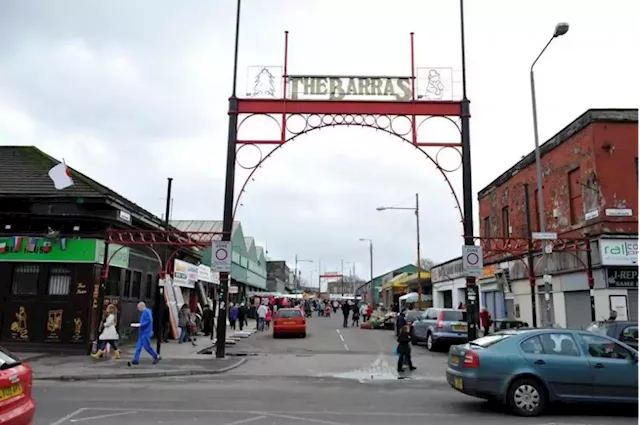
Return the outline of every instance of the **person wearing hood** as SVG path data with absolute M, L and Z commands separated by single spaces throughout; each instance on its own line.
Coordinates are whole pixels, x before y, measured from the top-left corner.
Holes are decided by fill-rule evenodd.
M 231 307 L 229 311 L 229 320 L 230 328 L 234 330 L 236 329 L 236 324 L 238 317 L 239 311 L 238 306 L 237 306 L 232 303 L 230 303 Z
M 406 310 L 403 309 L 396 317 L 396 324 L 395 322 L 396 328 L 396 336 L 399 336 L 400 332 L 400 331 L 407 322 L 406 321 L 406 315 L 405 317 Z
M 487 306 L 483 306 L 479 314 L 480 322 L 480 324 L 483 330 L 483 333 L 485 336 L 489 334 L 489 331 L 492 324 L 492 319 L 491 314 L 486 307 Z

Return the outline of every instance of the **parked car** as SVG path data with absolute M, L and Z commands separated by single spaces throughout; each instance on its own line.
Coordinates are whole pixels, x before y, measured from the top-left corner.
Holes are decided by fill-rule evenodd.
M 0 424 L 7 425 L 33 425 L 35 413 L 35 402 L 31 395 L 32 391 L 32 370 L 27 364 L 22 362 L 14 355 L 0 347 Z
M 303 338 L 306 338 L 306 321 L 303 312 L 300 308 L 294 307 L 296 308 L 280 308 L 275 314 L 273 324 L 273 337 L 276 338 L 283 335 L 298 335 Z
M 467 312 L 462 310 L 439 308 L 429 308 L 419 317 L 413 323 L 411 335 L 414 346 L 420 342 L 426 342 L 427 349 L 431 351 L 435 351 L 443 345 L 460 344 L 468 341 L 467 334 Z
M 450 347 L 446 376 L 448 383 L 456 390 L 475 397 L 499 401 L 508 405 L 514 413 L 523 416 L 535 416 L 541 413 L 549 403 L 564 401 L 593 403 L 598 402 L 638 403 L 638 351 L 610 337 L 581 330 L 547 329 L 521 329 L 504 331 L 482 337 L 463 345 Z
M 598 321 L 590 324 L 586 330 L 592 332 L 602 335 L 606 335 L 616 339 L 632 347 L 637 350 L 638 348 L 638 322 L 628 321 Z

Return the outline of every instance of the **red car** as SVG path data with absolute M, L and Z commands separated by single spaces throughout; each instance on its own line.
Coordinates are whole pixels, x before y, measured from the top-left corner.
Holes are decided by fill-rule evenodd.
M 286 334 L 291 335 L 299 335 L 304 339 L 306 336 L 306 320 L 301 309 L 296 307 L 297 308 L 281 308 L 276 312 L 273 324 L 273 337 L 276 338 L 279 336 Z
M 0 347 L 0 424 L 7 425 L 33 425 L 35 414 L 35 402 L 32 397 L 32 370 L 27 364 L 23 363 L 15 356 Z

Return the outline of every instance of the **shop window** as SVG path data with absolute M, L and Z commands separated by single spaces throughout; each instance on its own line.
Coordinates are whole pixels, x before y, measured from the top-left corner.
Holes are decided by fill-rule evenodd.
M 134 299 L 139 300 L 141 295 L 142 273 L 138 271 L 133 271 L 132 274 L 131 289 L 130 298 Z M 127 295 L 125 292 L 125 296 Z
M 36 265 L 19 265 L 14 267 L 11 293 L 14 295 L 37 295 L 39 273 L 40 271 L 40 266 Z
M 65 267 L 56 266 L 50 270 L 48 279 L 47 294 L 54 296 L 64 296 L 69 294 L 69 290 L 71 282 L 71 270 Z
M 130 296 L 131 291 L 132 275 L 132 271 L 130 270 L 125 270 L 124 284 L 123 297 L 127 298 L 128 297 Z
M 147 274 L 146 277 L 145 294 L 145 298 L 147 299 L 151 299 L 153 294 L 153 275 L 151 274 Z
M 119 291 L 119 287 L 121 279 L 122 273 L 122 269 L 117 267 L 109 267 L 107 279 L 105 289 L 105 296 L 118 296 L 120 295 Z
M 511 234 L 509 214 L 509 207 L 507 206 L 502 209 L 502 229 L 503 237 L 508 238 Z

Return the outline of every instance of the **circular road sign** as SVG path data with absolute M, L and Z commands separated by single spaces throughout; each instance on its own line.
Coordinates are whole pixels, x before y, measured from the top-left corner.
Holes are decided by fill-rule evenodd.
M 228 257 L 229 254 L 226 248 L 225 248 L 219 247 L 221 248 L 217 248 L 215 252 L 215 256 L 218 261 L 225 261 Z
M 474 252 L 469 252 L 468 254 L 467 252 L 466 260 L 469 265 L 474 266 L 478 264 L 480 259 L 478 255 Z

